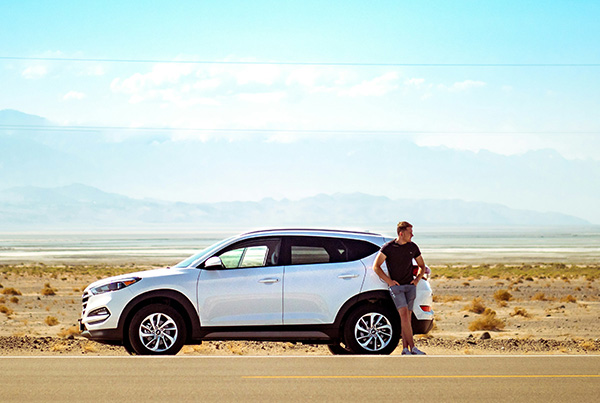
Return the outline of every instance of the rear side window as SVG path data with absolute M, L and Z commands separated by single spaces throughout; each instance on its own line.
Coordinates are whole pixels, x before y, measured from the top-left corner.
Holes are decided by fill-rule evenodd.
M 379 247 L 369 242 L 359 240 L 324 237 L 289 237 L 286 242 L 289 246 L 289 260 L 292 265 L 332 263 L 352 261 L 358 260 L 370 255 L 378 251 Z

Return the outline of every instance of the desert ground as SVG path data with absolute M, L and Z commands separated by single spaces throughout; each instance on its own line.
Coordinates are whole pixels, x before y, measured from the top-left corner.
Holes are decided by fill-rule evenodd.
M 415 337 L 417 345 L 429 354 L 600 354 L 600 267 L 587 265 L 542 264 L 513 267 L 481 265 L 432 267 L 433 274 L 430 280 L 434 293 L 435 327 L 429 334 Z M 89 283 L 110 275 L 153 268 L 151 266 L 121 265 L 68 265 L 18 264 L 14 265 L 0 265 L 0 355 L 127 355 L 123 348 L 103 345 L 82 338 L 77 331 L 76 323 L 80 312 L 82 291 Z M 185 346 L 179 355 L 330 355 L 326 346 L 284 343 L 237 342 L 206 342 L 201 345 Z

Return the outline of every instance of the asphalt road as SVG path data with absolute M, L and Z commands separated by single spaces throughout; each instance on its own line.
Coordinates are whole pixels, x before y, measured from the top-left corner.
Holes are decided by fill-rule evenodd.
M 192 356 L 172 357 L 101 357 L 51 356 L 45 357 L 0 357 L 0 401 L 232 401 L 386 401 L 411 400 L 428 401 L 577 402 L 598 401 L 600 394 L 600 356 L 503 356 L 349 357 L 345 356 L 307 357 L 207 357 Z

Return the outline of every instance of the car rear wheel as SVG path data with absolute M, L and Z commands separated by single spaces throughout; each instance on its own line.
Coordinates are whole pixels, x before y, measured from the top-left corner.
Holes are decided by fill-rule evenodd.
M 400 330 L 399 317 L 398 313 L 381 306 L 373 304 L 361 306 L 351 313 L 346 322 L 344 328 L 344 335 L 348 350 L 355 354 L 389 354 L 394 351 L 399 342 L 400 336 Z
M 140 355 L 174 355 L 178 353 L 184 344 L 186 335 L 185 323 L 182 317 L 177 310 L 169 306 L 161 304 L 152 304 L 139 310 L 133 317 L 129 327 L 129 342 L 134 352 Z

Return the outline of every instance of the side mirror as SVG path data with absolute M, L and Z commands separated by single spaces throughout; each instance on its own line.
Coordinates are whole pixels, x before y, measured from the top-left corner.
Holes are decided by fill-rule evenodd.
M 224 266 L 221 259 L 217 256 L 213 256 L 205 261 L 204 264 L 204 269 L 211 270 L 223 269 L 225 267 Z

